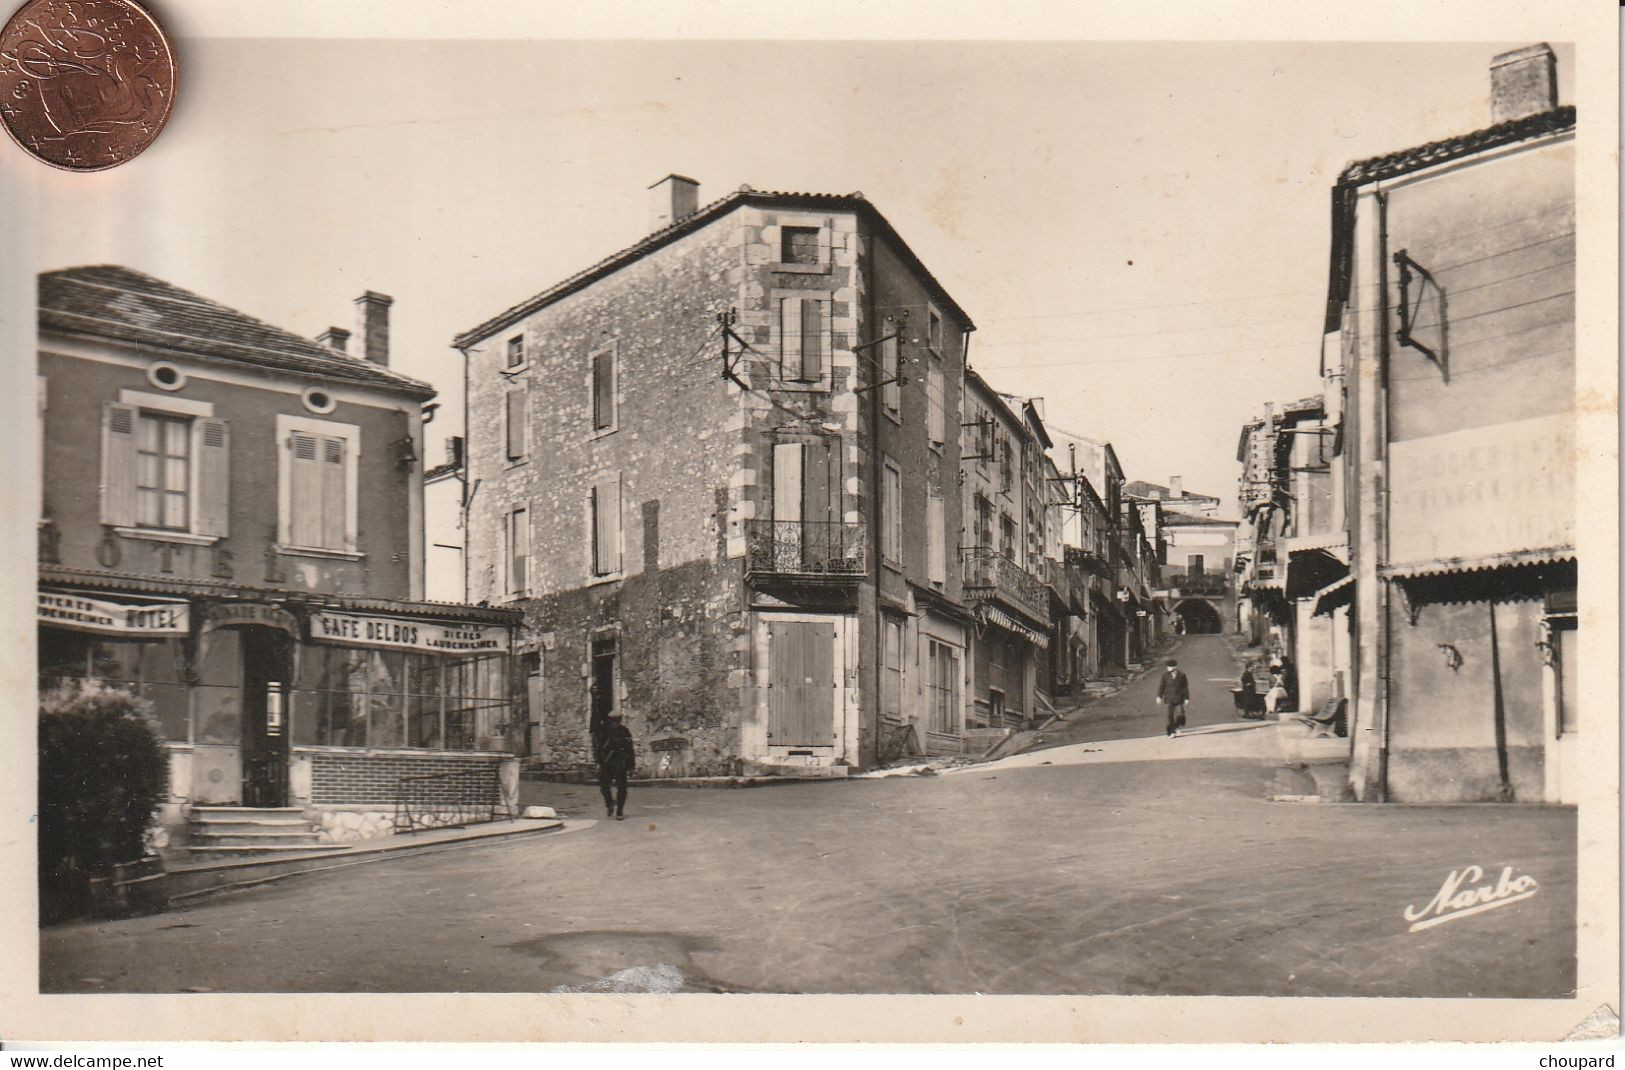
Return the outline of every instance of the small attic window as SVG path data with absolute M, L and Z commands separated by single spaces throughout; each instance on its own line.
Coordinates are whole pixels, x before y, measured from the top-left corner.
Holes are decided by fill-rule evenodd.
M 507 368 L 516 368 L 526 363 L 525 346 L 525 340 L 523 334 L 510 338 L 507 342 Z
M 165 361 L 158 361 L 148 366 L 147 373 L 147 378 L 152 385 L 160 389 L 173 392 L 182 389 L 186 382 L 186 376 L 175 364 Z
M 819 265 L 819 251 L 818 247 L 820 228 L 801 226 L 783 226 L 781 230 L 781 263 L 814 266 Z
M 336 407 L 336 400 L 326 391 L 319 388 L 308 388 L 302 392 L 302 401 L 306 408 L 315 413 L 325 415 L 333 412 Z

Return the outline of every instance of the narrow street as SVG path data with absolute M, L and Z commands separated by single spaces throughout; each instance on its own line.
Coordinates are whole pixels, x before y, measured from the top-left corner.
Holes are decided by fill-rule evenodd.
M 1269 803 L 1261 797 L 1272 763 L 1265 757 L 1180 757 L 1266 738 L 1263 728 L 1204 729 L 1180 740 L 1130 740 L 1052 749 L 950 774 L 732 790 L 634 787 L 625 822 L 301 876 L 148 918 L 67 924 L 41 931 L 43 992 L 604 991 L 618 987 L 717 992 L 1154 994 L 1557 997 L 1575 985 L 1575 814 L 1569 809 L 1526 807 L 1374 807 Z M 1536 896 L 1414 934 L 1403 911 L 1428 903 L 1449 873 L 1472 864 L 1495 878 L 1506 865 L 1539 881 Z M 594 788 L 527 783 L 528 798 L 581 818 L 599 815 Z M 1219 660 L 1220 640 L 1185 641 L 1198 693 Z
M 1030 750 L 1109 740 L 1138 738 L 1163 734 L 1166 726 L 1166 710 L 1155 701 L 1164 663 L 1172 656 L 1189 678 L 1192 699 L 1186 709 L 1187 728 L 1239 722 L 1230 691 L 1235 685 L 1240 671 L 1225 637 L 1218 635 L 1190 635 L 1175 640 L 1176 645 L 1166 653 L 1152 659 L 1150 669 L 1117 692 L 1094 700 L 1041 732 L 1041 741 L 1026 749 Z

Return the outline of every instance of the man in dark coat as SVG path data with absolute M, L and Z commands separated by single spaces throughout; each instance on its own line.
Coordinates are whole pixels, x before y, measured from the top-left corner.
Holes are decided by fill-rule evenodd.
M 595 742 L 595 757 L 599 772 L 599 785 L 606 807 L 606 816 L 620 820 L 624 819 L 624 807 L 628 792 L 628 779 L 635 769 L 635 751 L 632 737 L 619 711 L 610 711 L 608 721 Z
M 1185 706 L 1189 698 L 1189 687 L 1188 678 L 1177 666 L 1177 661 L 1171 658 L 1167 663 L 1165 672 L 1159 684 L 1157 696 L 1158 703 L 1166 706 L 1168 711 L 1167 735 L 1173 737 L 1185 724 Z

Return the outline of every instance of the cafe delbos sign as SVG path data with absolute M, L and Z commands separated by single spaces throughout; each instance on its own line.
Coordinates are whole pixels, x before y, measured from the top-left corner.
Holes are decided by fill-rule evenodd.
M 310 636 L 313 641 L 404 650 L 413 650 L 451 655 L 508 652 L 510 644 L 509 632 L 505 627 L 473 624 L 451 624 L 329 611 L 316 611 L 310 615 Z
M 68 629 L 126 636 L 141 635 L 185 635 L 190 623 L 189 604 L 184 602 L 134 604 L 118 603 L 76 595 L 40 591 L 38 595 L 37 619 L 40 624 Z

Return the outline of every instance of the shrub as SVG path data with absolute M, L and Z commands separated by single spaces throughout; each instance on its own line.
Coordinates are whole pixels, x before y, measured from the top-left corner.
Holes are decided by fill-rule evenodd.
M 113 864 L 134 861 L 143 857 L 145 836 L 154 813 L 167 794 L 168 764 L 149 704 L 131 694 L 93 681 L 66 684 L 42 695 L 39 722 L 39 858 L 43 916 L 77 913 L 90 875 Z

